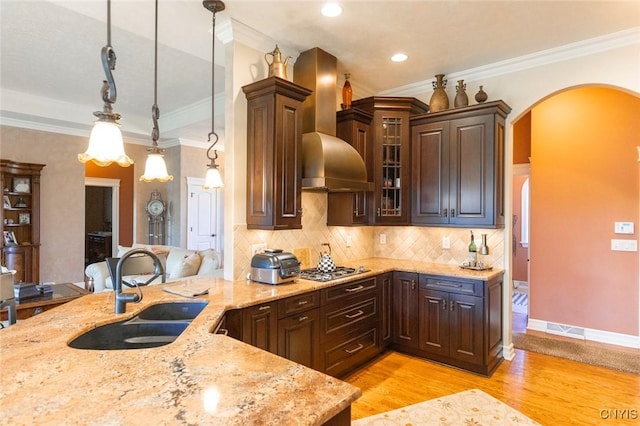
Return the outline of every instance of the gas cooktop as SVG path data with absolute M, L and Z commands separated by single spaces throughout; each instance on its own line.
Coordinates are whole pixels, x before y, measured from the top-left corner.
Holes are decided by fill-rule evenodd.
M 336 267 L 334 271 L 328 272 L 324 272 L 320 271 L 316 268 L 307 269 L 301 270 L 300 274 L 300 278 L 308 280 L 324 282 L 338 279 L 349 276 L 369 271 L 363 267 L 358 268 L 340 267 Z

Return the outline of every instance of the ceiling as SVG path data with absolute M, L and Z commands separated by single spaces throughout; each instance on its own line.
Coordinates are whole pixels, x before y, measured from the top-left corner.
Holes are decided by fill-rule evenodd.
M 321 0 L 273 1 L 228 0 L 224 11 L 217 14 L 217 34 L 222 38 L 232 37 L 266 53 L 278 44 L 284 55 L 294 56 L 312 47 L 319 47 L 338 57 L 338 72 L 350 72 L 355 95 L 408 95 L 431 84 L 434 75 L 462 73 L 483 66 L 628 30 L 637 38 L 640 33 L 640 1 L 414 1 L 340 0 L 344 13 L 335 19 L 320 16 Z M 2 0 L 0 4 L 0 117 L 3 124 L 53 128 L 65 133 L 88 135 L 94 112 L 103 108 L 99 92 L 104 75 L 100 61 L 100 50 L 106 43 L 106 0 L 52 0 L 48 1 Z M 211 126 L 211 13 L 203 8 L 200 0 L 159 0 L 159 39 L 158 104 L 160 108 L 161 145 L 177 140 L 204 143 Z M 114 110 L 122 115 L 121 123 L 126 136 L 141 141 L 150 141 L 153 70 L 154 3 L 150 0 L 112 0 L 112 45 L 118 58 L 114 74 L 118 95 Z M 219 40 L 216 44 L 216 130 L 223 126 L 224 46 Z M 406 62 L 394 63 L 388 58 L 400 51 L 410 56 Z

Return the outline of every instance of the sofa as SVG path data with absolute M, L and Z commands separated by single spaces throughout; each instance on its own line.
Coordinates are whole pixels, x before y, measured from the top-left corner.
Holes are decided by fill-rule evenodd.
M 219 253 L 212 249 L 200 251 L 171 246 L 134 244 L 133 247 L 124 247 L 120 246 L 116 257 L 120 258 L 130 250 L 141 248 L 153 252 L 163 264 L 166 276 L 166 282 L 175 281 L 186 278 L 210 276 L 222 276 L 223 271 L 220 267 Z M 123 279 L 128 282 L 144 283 L 150 279 L 154 272 L 154 266 L 153 259 L 147 255 L 133 255 L 127 259 L 123 266 Z M 113 285 L 106 261 L 102 261 L 86 265 L 85 272 L 88 288 L 93 285 L 93 292 L 100 292 L 113 290 Z M 149 285 L 162 283 L 161 277 L 156 277 Z

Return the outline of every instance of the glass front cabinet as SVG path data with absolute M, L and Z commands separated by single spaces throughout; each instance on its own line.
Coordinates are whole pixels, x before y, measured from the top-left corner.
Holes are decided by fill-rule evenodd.
M 411 135 L 409 119 L 412 115 L 426 113 L 429 106 L 413 97 L 370 97 L 354 101 L 352 107 L 365 111 L 373 115 L 371 126 L 372 131 L 374 192 L 369 194 L 370 199 L 369 208 L 370 224 L 408 225 L 410 221 L 410 186 L 411 172 L 410 141 Z

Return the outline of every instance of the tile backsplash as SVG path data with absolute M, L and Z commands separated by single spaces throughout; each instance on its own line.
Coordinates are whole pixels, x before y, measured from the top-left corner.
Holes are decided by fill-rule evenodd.
M 461 264 L 467 257 L 467 249 L 469 242 L 469 228 L 422 227 L 412 226 L 377 226 L 345 227 L 327 226 L 327 193 L 303 192 L 302 197 L 303 214 L 301 230 L 278 231 L 258 230 L 248 230 L 245 224 L 234 226 L 234 279 L 242 279 L 250 272 L 251 252 L 251 245 L 264 242 L 270 248 L 278 248 L 291 252 L 301 253 L 300 260 L 304 262 L 308 250 L 308 262 L 301 267 L 314 267 L 317 263 L 321 244 L 326 242 L 330 244 L 334 261 L 339 265 L 359 259 L 371 257 L 381 257 L 416 260 L 452 264 Z M 487 244 L 489 248 L 489 255 L 485 256 L 485 263 L 503 268 L 504 246 L 504 229 L 472 229 L 479 248 L 482 233 L 487 234 Z M 449 237 L 450 249 L 442 249 L 442 237 Z M 380 234 L 385 234 L 387 244 L 381 244 Z

